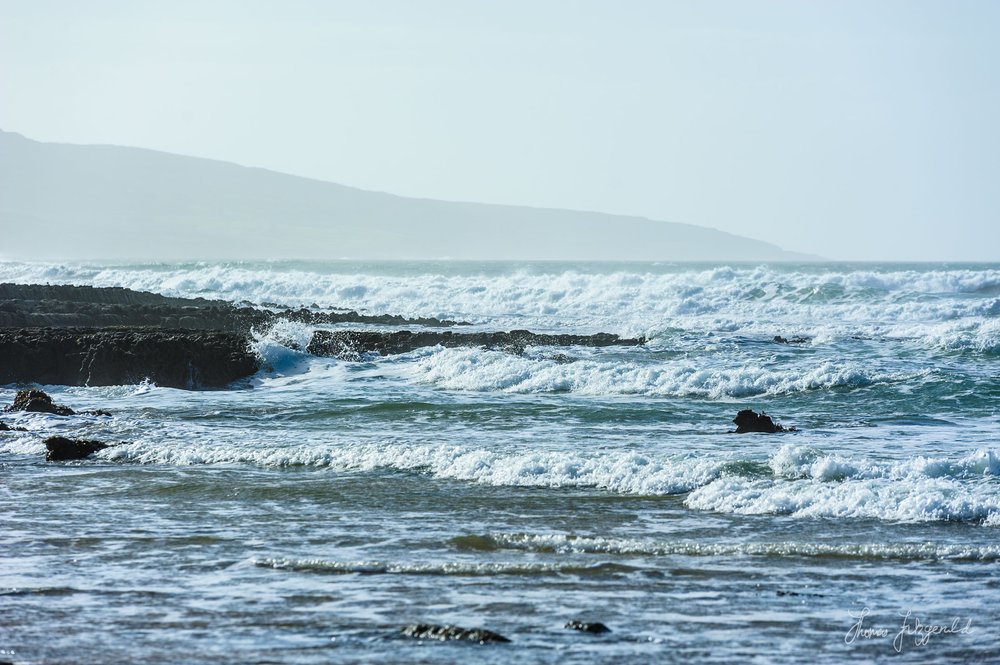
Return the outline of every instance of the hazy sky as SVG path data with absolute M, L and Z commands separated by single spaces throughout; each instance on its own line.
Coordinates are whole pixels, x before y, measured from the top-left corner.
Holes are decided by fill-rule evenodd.
M 420 197 L 598 210 L 709 226 L 837 259 L 1000 259 L 1000 1 L 711 2 L 533 0 L 186 2 L 0 0 L 0 128 L 45 141 L 130 145 L 227 160 L 361 187 Z

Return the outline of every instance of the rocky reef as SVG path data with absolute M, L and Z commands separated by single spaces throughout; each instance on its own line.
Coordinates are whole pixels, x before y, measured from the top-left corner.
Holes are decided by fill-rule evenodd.
M 148 380 L 160 386 L 189 389 L 221 388 L 255 373 L 261 364 L 252 347 L 252 332 L 264 333 L 282 320 L 314 325 L 357 324 L 388 326 L 412 325 L 427 328 L 469 325 L 464 322 L 427 317 L 410 318 L 396 315 L 369 315 L 347 310 L 291 308 L 268 302 L 264 307 L 193 298 L 175 298 L 116 287 L 0 284 L 0 384 L 53 384 L 87 386 L 133 384 Z M 528 346 L 634 346 L 646 343 L 644 338 L 628 339 L 605 333 L 591 335 L 541 334 L 524 331 L 460 333 L 447 330 L 318 330 L 304 350 L 313 355 L 355 359 L 366 353 L 397 354 L 428 346 L 460 347 L 475 346 L 520 353 Z
M 312 355 L 352 358 L 364 353 L 376 353 L 386 355 L 405 353 L 419 348 L 438 345 L 449 348 L 460 347 L 484 347 L 516 353 L 521 353 L 528 346 L 586 346 L 595 347 L 618 346 L 636 346 L 644 344 L 646 340 L 642 338 L 621 338 L 616 335 L 601 333 L 592 335 L 538 334 L 525 330 L 517 330 L 505 332 L 456 333 L 449 331 L 440 332 L 434 331 L 414 332 L 404 330 L 391 332 L 371 331 L 316 331 L 306 350 Z
M 406 627 L 401 631 L 402 635 L 419 639 L 437 640 L 441 641 L 456 640 L 476 642 L 480 644 L 495 643 L 509 643 L 509 639 L 495 632 L 485 629 L 467 629 L 449 625 L 413 624 Z

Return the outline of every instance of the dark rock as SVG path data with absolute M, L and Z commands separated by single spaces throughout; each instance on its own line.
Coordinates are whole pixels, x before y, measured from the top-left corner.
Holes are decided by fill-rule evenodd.
M 809 342 L 809 338 L 800 336 L 796 337 L 788 338 L 778 335 L 774 336 L 772 342 L 789 345 L 795 345 L 807 343 Z
M 565 628 L 593 634 L 601 634 L 611 632 L 607 626 L 599 622 L 585 622 L 574 620 L 565 624 Z
M 307 348 L 307 352 L 314 355 L 354 359 L 364 353 L 374 352 L 380 355 L 390 355 L 404 353 L 420 348 L 440 345 L 446 347 L 485 347 L 520 354 L 528 346 L 587 346 L 594 347 L 617 346 L 637 346 L 646 343 L 645 338 L 623 339 L 616 335 L 601 333 L 590 335 L 560 335 L 538 334 L 525 330 L 517 330 L 506 332 L 461 333 L 428 331 L 417 332 L 404 330 L 392 332 L 366 331 L 316 331 Z
M 28 431 L 26 428 L 15 426 L 8 425 L 2 421 L 0 421 L 0 431 L 19 431 L 24 432 Z
M 258 358 L 251 350 L 246 336 L 234 332 L 134 329 L 24 328 L 12 330 L 0 330 L 0 383 L 32 383 L 91 386 L 133 384 L 149 380 L 161 386 L 190 389 L 222 387 L 253 374 L 258 370 Z
M 566 354 L 561 353 L 557 353 L 546 357 L 547 359 L 555 362 L 559 364 L 566 364 L 571 363 L 576 361 L 577 359 L 573 357 Z
M 794 427 L 787 429 L 781 425 L 776 423 L 768 416 L 763 411 L 759 414 L 749 409 L 745 409 L 738 412 L 732 422 L 737 425 L 736 433 L 749 433 L 753 432 L 764 433 L 775 433 L 796 431 Z
M 468 326 L 468 322 L 457 321 L 427 317 L 419 317 L 413 318 L 396 315 L 365 315 L 354 311 L 346 310 L 334 312 L 318 312 L 303 308 L 285 310 L 273 315 L 275 319 L 286 320 L 314 325 L 323 324 L 332 324 L 355 323 L 385 325 L 418 325 L 430 327 Z M 251 316 L 248 312 L 244 316 Z
M 93 410 L 82 412 L 87 415 L 109 417 L 113 414 L 105 410 L 101 409 Z
M 8 412 L 17 411 L 48 413 L 65 416 L 75 415 L 75 412 L 70 408 L 58 405 L 54 403 L 49 395 L 41 390 L 32 389 L 18 391 L 12 405 L 7 406 L 4 410 Z
M 818 598 L 825 596 L 823 594 L 807 593 L 791 591 L 780 590 L 776 590 L 776 595 L 779 596 L 807 597 L 814 597 Z
M 107 448 L 108 445 L 98 441 L 84 440 L 77 440 L 59 436 L 48 437 L 44 442 L 47 450 L 46 455 L 46 461 L 63 461 L 83 459 L 97 451 Z
M 431 639 L 444 641 L 451 640 L 460 640 L 477 642 L 481 644 L 494 643 L 509 643 L 509 639 L 495 632 L 484 629 L 466 629 L 455 626 L 446 625 L 414 624 L 405 627 L 401 632 L 405 636 L 421 639 Z

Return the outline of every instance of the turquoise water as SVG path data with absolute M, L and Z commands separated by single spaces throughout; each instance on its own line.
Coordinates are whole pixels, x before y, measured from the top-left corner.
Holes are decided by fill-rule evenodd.
M 617 662 L 865 660 L 997 660 L 1000 502 L 1000 265 L 808 264 L 804 265 L 359 263 L 32 264 L 0 263 L 0 281 L 111 285 L 183 295 L 468 320 L 475 329 L 613 333 L 650 338 L 645 348 L 530 348 L 521 356 L 485 349 L 426 349 L 400 356 L 349 361 L 310 357 L 287 348 L 288 340 L 307 340 L 313 328 L 290 324 L 259 334 L 255 344 L 267 367 L 250 381 L 225 391 L 187 392 L 149 385 L 91 388 L 45 387 L 61 404 L 113 410 L 113 419 L 22 414 L 4 418 L 32 432 L 0 434 L 0 652 L 14 662 L 354 662 L 358 661 Z M 513 640 L 505 645 L 426 643 L 397 635 L 404 625 L 419 622 L 487 627 Z M 44 464 L 41 437 L 53 432 L 124 442 L 83 463 Z M 798 433 L 733 436 L 730 420 L 740 408 L 763 409 Z M 563 628 L 570 619 L 602 621 L 614 632 L 595 637 Z M 909 634 L 916 622 L 956 632 Z M 13 399 L 14 386 L 0 387 L 0 402 Z M 775 344 L 776 334 L 802 343 Z

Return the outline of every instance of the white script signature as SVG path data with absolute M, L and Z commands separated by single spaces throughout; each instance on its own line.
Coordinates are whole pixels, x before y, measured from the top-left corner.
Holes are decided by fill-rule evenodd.
M 907 638 L 912 638 L 912 645 L 919 647 L 926 646 L 934 635 L 959 634 L 967 634 L 971 633 L 972 618 L 963 619 L 955 617 L 950 624 L 925 623 L 913 615 L 911 610 L 899 614 L 902 618 L 902 623 L 892 642 L 892 646 L 897 653 L 902 652 L 904 646 L 910 642 Z M 859 613 L 849 612 L 850 616 L 854 621 L 847 632 L 844 639 L 847 644 L 851 644 L 860 639 L 865 640 L 890 637 L 890 628 L 866 625 L 866 621 L 872 612 L 866 605 Z

